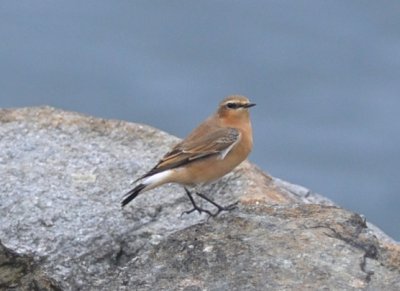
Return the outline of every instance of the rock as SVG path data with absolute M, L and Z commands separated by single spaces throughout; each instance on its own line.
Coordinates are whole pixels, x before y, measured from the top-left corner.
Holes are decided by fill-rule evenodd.
M 0 286 L 1 290 L 6 289 L 13 289 L 18 288 L 18 290 L 61 290 L 57 283 L 43 273 L 37 263 L 34 263 L 32 257 L 18 254 L 4 246 L 0 240 Z
M 383 259 L 378 241 L 366 228 L 365 222 L 357 215 L 335 207 L 317 205 L 287 206 L 263 206 L 243 207 L 231 215 L 205 223 L 197 224 L 172 234 L 153 249 L 145 257 L 141 256 L 130 262 L 120 275 L 113 289 L 125 283 L 129 287 L 142 287 L 138 290 L 173 290 L 177 289 L 196 290 L 318 290 L 326 288 L 332 290 L 368 289 L 373 290 L 393 290 L 400 287 L 400 279 L 397 267 Z M 397 270 L 390 271 L 391 267 Z
M 112 120 L 104 120 L 48 107 L 0 110 L 0 194 L 0 288 L 14 288 L 26 290 L 28 285 L 47 290 L 164 290 L 325 289 L 350 289 L 391 290 L 400 289 L 400 245 L 366 222 L 358 215 L 337 207 L 333 202 L 304 188 L 274 178 L 247 162 L 218 182 L 200 190 L 223 205 L 240 200 L 238 209 L 211 219 L 197 213 L 181 216 L 191 205 L 182 188 L 176 185 L 167 185 L 141 195 L 124 209 L 120 207 L 121 196 L 132 187 L 131 182 L 151 167 L 178 139 L 148 126 Z

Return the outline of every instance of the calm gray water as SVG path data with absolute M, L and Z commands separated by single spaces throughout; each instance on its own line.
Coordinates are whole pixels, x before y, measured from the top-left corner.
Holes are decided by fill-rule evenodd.
M 400 1 L 301 1 L 93 1 L 25 1 L 0 1 L 0 107 L 19 107 L 45 104 L 107 118 L 121 119 L 149 124 L 181 137 L 185 136 L 197 123 L 213 112 L 220 99 L 231 93 L 247 94 L 258 106 L 252 110 L 255 133 L 255 147 L 250 160 L 274 176 L 303 185 L 330 198 L 344 207 L 362 214 L 393 237 L 400 241 L 400 178 L 398 167 L 400 163 L 400 16 Z

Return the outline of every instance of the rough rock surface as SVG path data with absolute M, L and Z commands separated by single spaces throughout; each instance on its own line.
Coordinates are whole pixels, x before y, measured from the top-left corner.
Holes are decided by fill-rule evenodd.
M 131 182 L 155 163 L 178 139 L 151 127 L 119 121 L 103 120 L 47 107 L 0 110 L 0 261 L 0 288 L 23 290 L 203 290 L 305 290 L 310 289 L 363 290 L 400 290 L 400 245 L 369 225 L 358 215 L 335 206 L 331 201 L 304 188 L 273 178 L 246 162 L 220 181 L 201 190 L 223 205 L 240 199 L 238 209 L 207 220 L 207 215 L 194 213 L 181 216 L 182 211 L 190 209 L 190 203 L 180 186 L 168 185 L 140 196 L 124 209 L 120 209 L 120 201 L 123 194 L 132 187 Z

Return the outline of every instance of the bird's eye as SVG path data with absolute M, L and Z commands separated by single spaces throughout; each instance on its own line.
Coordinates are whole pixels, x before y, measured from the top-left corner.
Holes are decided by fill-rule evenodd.
M 231 109 L 236 109 L 240 107 L 241 106 L 237 103 L 235 103 L 229 102 L 231 103 L 227 103 L 227 107 Z

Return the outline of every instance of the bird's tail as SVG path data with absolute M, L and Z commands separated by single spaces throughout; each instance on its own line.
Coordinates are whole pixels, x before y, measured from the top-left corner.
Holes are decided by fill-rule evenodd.
M 131 201 L 135 198 L 141 193 L 152 189 L 161 185 L 165 183 L 171 182 L 170 176 L 174 173 L 170 170 L 166 170 L 159 173 L 154 174 L 150 176 L 138 179 L 143 179 L 142 182 L 133 189 L 127 193 L 125 195 L 121 203 L 122 207 L 129 203 Z
M 131 190 L 127 193 L 125 195 L 121 203 L 122 208 L 123 207 L 133 200 L 133 199 L 137 197 L 137 195 L 147 186 L 143 184 L 140 184 L 135 187 L 135 188 Z

